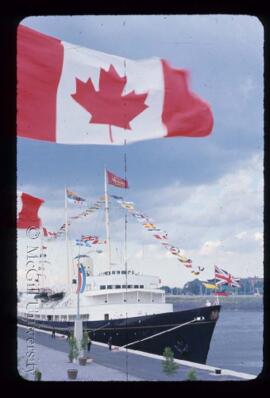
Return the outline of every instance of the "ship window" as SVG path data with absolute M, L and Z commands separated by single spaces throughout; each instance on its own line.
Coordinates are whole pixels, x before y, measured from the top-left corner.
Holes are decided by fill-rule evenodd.
M 109 320 L 109 314 L 104 314 L 104 320 Z
M 117 271 L 117 274 L 120 274 L 120 271 Z
M 134 285 L 134 288 L 139 288 L 139 285 Z
M 112 289 L 112 285 L 107 285 L 107 289 Z
M 110 275 L 110 271 L 106 271 L 105 274 L 106 275 Z
M 128 273 L 129 274 L 132 272 L 129 270 Z
M 128 287 L 126 285 L 122 285 L 122 288 L 126 289 L 124 288 Z
M 140 285 L 140 288 L 144 288 L 144 285 Z
M 47 318 L 48 321 L 51 321 L 52 319 L 52 315 L 48 315 Z
M 117 289 L 121 288 L 121 285 L 116 285 L 115 288 Z
M 128 285 L 128 288 L 133 288 L 133 285 Z
M 112 271 L 113 276 L 115 273 L 115 271 Z
M 106 286 L 104 285 L 100 285 L 100 290 L 102 290 L 106 289 Z
M 126 271 L 121 271 L 121 274 L 126 274 Z

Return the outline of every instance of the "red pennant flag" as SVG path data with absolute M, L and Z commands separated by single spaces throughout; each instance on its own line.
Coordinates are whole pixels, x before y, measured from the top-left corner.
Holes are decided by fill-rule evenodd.
M 32 196 L 26 193 L 22 193 L 21 195 L 22 205 L 22 209 L 19 214 L 19 216 L 17 222 L 17 228 L 24 228 L 26 229 L 30 227 L 34 227 L 39 228 L 41 224 L 41 220 L 38 216 L 38 212 L 41 205 L 44 201 L 43 199 L 40 199 Z
M 107 178 L 108 184 L 110 184 L 120 188 L 129 188 L 128 185 L 128 181 L 119 177 L 115 175 L 109 171 L 107 171 Z
M 17 70 L 18 82 L 17 93 L 18 125 L 17 132 L 18 136 L 27 138 L 67 144 L 113 144 L 120 145 L 149 139 L 182 136 L 191 137 L 202 137 L 210 134 L 213 127 L 213 116 L 210 106 L 190 90 L 188 81 L 189 77 L 186 70 L 173 68 L 164 60 L 157 57 L 143 60 L 133 60 L 81 47 L 40 33 L 19 24 L 17 42 Z

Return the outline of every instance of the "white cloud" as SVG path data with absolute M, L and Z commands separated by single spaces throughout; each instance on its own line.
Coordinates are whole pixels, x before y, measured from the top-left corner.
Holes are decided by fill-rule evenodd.
M 203 255 L 208 255 L 212 253 L 216 252 L 216 249 L 221 246 L 221 241 L 206 241 L 202 246 L 199 252 L 199 254 Z
M 236 234 L 235 236 L 236 238 L 241 240 L 242 239 L 247 236 L 247 231 L 243 231 L 241 232 Z
M 250 76 L 247 76 L 240 84 L 240 91 L 245 100 L 250 99 L 254 91 L 257 87 L 256 85 Z
M 257 232 L 255 233 L 254 234 L 254 239 L 257 241 L 263 241 L 263 233 L 261 232 Z

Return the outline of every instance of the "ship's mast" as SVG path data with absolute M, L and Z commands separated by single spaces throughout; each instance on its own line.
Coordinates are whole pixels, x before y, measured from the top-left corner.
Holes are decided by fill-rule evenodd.
M 69 256 L 68 237 L 68 224 L 67 205 L 67 189 L 65 186 L 65 230 L 66 248 L 66 252 L 67 270 L 67 292 L 71 291 L 70 290 L 70 273 Z
M 124 240 L 125 244 L 124 251 L 124 263 L 126 274 L 126 279 L 127 277 L 127 211 L 125 208 L 125 233 Z M 126 157 L 126 153 L 125 151 L 124 158 L 124 176 L 126 182 L 127 180 L 127 164 Z M 127 285 L 127 278 L 126 280 L 126 287 Z M 125 141 L 125 147 L 126 145 L 126 139 Z
M 104 186 L 105 206 L 105 223 L 106 235 L 106 239 L 108 258 L 108 266 L 110 272 L 111 270 L 111 254 L 110 239 L 109 220 L 109 204 L 107 188 L 107 170 L 105 166 L 104 167 Z

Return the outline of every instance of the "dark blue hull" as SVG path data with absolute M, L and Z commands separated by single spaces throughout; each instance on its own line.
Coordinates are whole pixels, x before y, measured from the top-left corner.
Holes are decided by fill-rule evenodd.
M 175 358 L 204 364 L 206 362 L 211 340 L 220 309 L 219 305 L 204 307 L 182 311 L 171 312 L 159 314 L 119 319 L 95 321 L 84 321 L 83 324 L 85 330 L 89 331 L 92 340 L 104 343 L 108 343 L 109 338 L 112 337 L 112 345 L 117 346 L 124 346 L 128 344 L 128 348 L 154 354 L 163 355 L 165 347 L 169 347 L 173 350 Z M 56 332 L 67 334 L 69 330 L 73 330 L 74 322 L 46 321 L 34 320 L 33 326 L 47 330 L 54 328 Z M 18 318 L 18 323 L 30 326 L 31 324 L 29 320 Z

